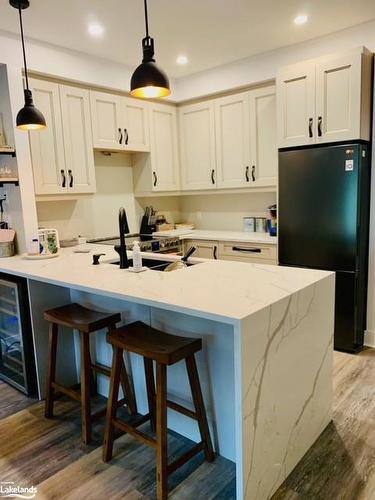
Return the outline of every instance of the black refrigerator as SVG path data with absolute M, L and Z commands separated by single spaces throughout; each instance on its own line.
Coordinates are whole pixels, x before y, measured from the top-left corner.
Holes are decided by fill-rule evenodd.
M 363 345 L 366 316 L 369 231 L 370 182 L 370 147 L 368 143 L 351 143 L 316 146 L 279 150 L 279 265 L 302 267 L 336 271 L 335 325 L 334 342 L 335 349 L 351 352 L 359 351 Z

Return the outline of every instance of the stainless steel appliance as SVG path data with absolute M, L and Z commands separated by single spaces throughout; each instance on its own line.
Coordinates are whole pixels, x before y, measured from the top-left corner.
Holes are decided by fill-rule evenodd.
M 179 238 L 173 237 L 153 238 L 144 242 L 139 234 L 130 234 L 126 236 L 125 241 L 127 250 L 132 250 L 134 241 L 138 241 L 142 252 L 156 252 L 161 254 L 174 253 L 180 253 L 182 250 L 181 242 Z M 108 238 L 103 238 L 88 240 L 88 243 L 93 243 L 114 246 L 120 244 L 120 239 L 117 237 L 110 237 Z
M 369 230 L 370 178 L 370 146 L 365 143 L 346 143 L 314 147 L 305 147 L 292 150 L 280 150 L 279 155 L 279 261 L 282 265 L 331 270 L 336 272 L 336 292 L 334 344 L 336 349 L 354 352 L 363 346 L 366 323 L 367 277 Z
M 29 396 L 35 395 L 37 391 L 34 353 L 26 279 L 0 273 L 0 379 L 12 385 Z

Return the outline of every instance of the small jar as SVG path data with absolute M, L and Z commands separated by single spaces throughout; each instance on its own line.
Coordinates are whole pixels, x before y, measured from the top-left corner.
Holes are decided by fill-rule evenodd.
M 244 217 L 243 220 L 243 230 L 246 232 L 255 232 L 255 218 L 253 217 Z

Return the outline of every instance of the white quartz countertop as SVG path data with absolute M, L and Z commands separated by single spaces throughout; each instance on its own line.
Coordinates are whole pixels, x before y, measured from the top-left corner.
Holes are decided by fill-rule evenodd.
M 9 273 L 44 282 L 166 309 L 233 324 L 270 305 L 304 288 L 332 275 L 331 272 L 227 261 L 195 259 L 200 264 L 168 273 L 150 270 L 137 274 L 124 270 L 120 270 L 118 266 L 110 264 L 110 260 L 119 259 L 112 247 L 100 245 L 87 245 L 90 249 L 90 254 L 74 253 L 74 248 L 63 248 L 57 258 L 45 260 L 27 260 L 19 256 L 0 259 L 0 272 Z M 92 254 L 105 252 L 99 266 L 92 266 Z M 179 257 L 163 255 L 163 260 L 175 260 Z M 142 254 L 146 257 L 162 258 L 154 254 Z
M 267 233 L 232 231 L 202 230 L 176 229 L 178 230 L 161 231 L 153 234 L 159 237 L 178 237 L 182 240 L 186 239 L 203 240 L 229 241 L 245 243 L 260 243 L 277 245 L 277 237 L 272 237 Z

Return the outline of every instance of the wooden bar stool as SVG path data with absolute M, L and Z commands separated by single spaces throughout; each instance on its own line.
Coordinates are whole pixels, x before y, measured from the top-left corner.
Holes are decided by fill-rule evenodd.
M 118 313 L 113 314 L 100 312 L 86 308 L 76 303 L 73 303 L 44 312 L 44 319 L 50 322 L 49 333 L 49 355 L 46 388 L 45 418 L 53 418 L 53 409 L 57 391 L 66 395 L 80 402 L 82 411 L 82 439 L 85 444 L 89 443 L 91 439 L 91 428 L 92 422 L 106 413 L 106 407 L 91 415 L 91 403 L 90 398 L 93 387 L 94 373 L 99 373 L 110 378 L 111 372 L 110 368 L 91 362 L 89 338 L 90 334 L 104 328 L 110 331 L 115 328 L 116 323 L 120 321 L 121 317 Z M 81 387 L 79 392 L 56 382 L 56 363 L 58 332 L 59 325 L 78 330 L 80 335 L 80 352 L 81 362 L 80 373 Z M 130 414 L 137 414 L 137 409 L 134 394 L 126 371 L 123 359 L 118 359 L 119 369 L 124 398 L 113 404 L 120 406 L 126 403 Z
M 213 461 L 215 457 L 210 436 L 194 353 L 202 349 L 202 339 L 193 339 L 166 334 L 140 322 L 136 322 L 109 332 L 106 340 L 113 345 L 113 356 L 103 453 L 103 460 L 107 463 L 112 457 L 115 428 L 130 434 L 144 443 L 156 449 L 157 455 L 157 500 L 165 500 L 168 495 L 168 475 L 176 470 L 199 452 L 204 451 L 207 461 Z M 116 403 L 118 396 L 122 358 L 124 350 L 144 356 L 144 362 L 149 409 L 149 413 L 138 420 L 132 426 L 116 417 L 117 408 Z M 167 407 L 197 420 L 202 441 L 168 465 L 167 449 Z M 167 366 L 174 364 L 185 359 L 195 410 L 195 412 L 167 399 Z M 152 428 L 156 428 L 156 440 L 136 428 L 149 419 Z M 153 366 L 153 361 L 156 361 L 156 395 L 155 388 Z

